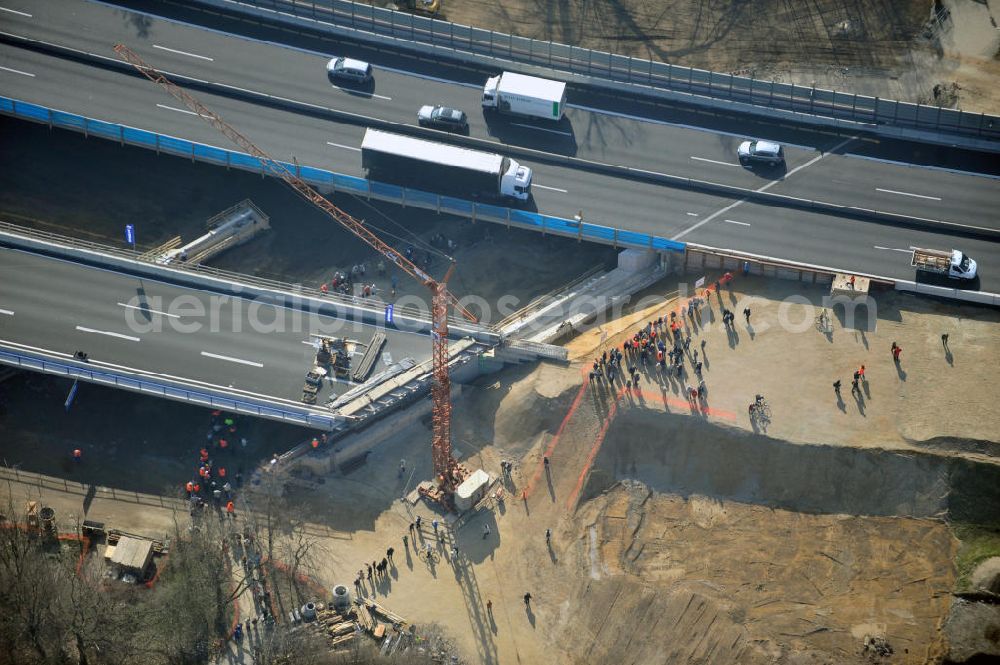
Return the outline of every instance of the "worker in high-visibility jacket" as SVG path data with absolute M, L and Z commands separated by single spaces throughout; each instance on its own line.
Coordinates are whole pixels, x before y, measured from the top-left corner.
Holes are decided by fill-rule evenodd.
M 234 518 L 235 516 L 235 509 L 234 502 L 230 500 L 226 505 L 226 510 L 229 517 Z
M 186 484 L 185 488 L 187 492 L 189 499 L 190 497 L 194 491 L 194 483 L 190 481 L 189 480 Z

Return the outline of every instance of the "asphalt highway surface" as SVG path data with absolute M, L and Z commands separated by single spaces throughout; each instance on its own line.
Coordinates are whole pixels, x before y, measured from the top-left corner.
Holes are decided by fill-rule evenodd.
M 90 365 L 97 369 L 121 370 L 180 381 L 195 389 L 208 386 L 237 396 L 246 395 L 299 406 L 305 374 L 312 367 L 315 356 L 312 333 L 343 337 L 361 344 L 353 346 L 352 363 L 357 363 L 376 330 L 373 326 L 339 320 L 246 299 L 215 294 L 7 248 L 0 248 L 0 345 L 43 353 L 71 363 L 77 350 L 87 352 Z M 405 356 L 421 362 L 430 357 L 430 335 L 389 330 L 382 357 L 375 363 L 375 374 Z M 332 394 L 341 394 L 356 384 L 338 378 L 324 387 L 319 404 Z
M 1000 179 L 851 156 L 853 148 L 870 154 L 869 141 L 816 133 L 810 145 L 786 146 L 787 164 L 783 172 L 742 169 L 734 156 L 741 134 L 690 128 L 592 107 L 573 107 L 561 125 L 484 116 L 479 107 L 480 78 L 430 76 L 425 65 L 386 50 L 371 58 L 376 67 L 374 87 L 362 90 L 332 85 L 325 75 L 324 62 L 334 55 L 255 41 L 81 0 L 35 3 L 24 0 L 0 0 L 2 31 L 114 57 L 111 46 L 122 40 L 160 70 L 209 83 L 193 94 L 276 158 L 361 176 L 359 147 L 366 117 L 413 125 L 420 104 L 440 103 L 464 109 L 470 116 L 471 136 L 497 143 L 525 146 L 542 151 L 810 199 L 980 227 L 997 227 L 996 204 L 1000 199 Z M 533 202 L 539 211 L 565 217 L 582 212 L 586 221 L 749 253 L 901 279 L 914 278 L 907 252 L 913 246 L 962 249 L 978 260 L 984 277 L 978 288 L 998 291 L 1000 279 L 991 277 L 991 267 L 1000 264 L 995 243 L 957 235 L 951 230 L 935 232 L 746 202 L 719 196 L 521 159 L 535 169 Z M 6 95 L 63 110 L 228 148 L 224 138 L 153 84 L 121 71 L 8 44 L 0 45 L 0 87 Z M 334 121 L 327 109 L 355 114 L 356 122 Z M 245 97 L 248 90 L 273 96 L 269 105 Z M 311 114 L 290 109 L 288 100 L 311 106 Z M 447 141 L 447 134 L 427 133 Z

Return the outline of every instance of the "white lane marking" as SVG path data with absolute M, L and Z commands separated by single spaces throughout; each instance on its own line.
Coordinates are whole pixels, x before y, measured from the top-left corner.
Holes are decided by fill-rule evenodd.
M 752 225 L 749 223 L 742 222 L 729 219 L 724 219 L 723 221 L 727 223 L 738 225 L 746 226 L 748 227 Z
M 38 352 L 41 353 L 61 356 L 67 358 L 73 358 L 74 356 L 68 353 L 46 349 L 25 344 L 11 340 L 0 339 L 0 344 L 7 346 L 20 348 Z
M 695 217 L 700 216 L 696 213 L 688 212 L 685 214 L 688 216 Z
M 93 266 L 83 266 L 78 262 L 64 258 L 49 256 L 43 258 L 45 260 L 73 266 L 78 269 L 94 270 L 98 272 L 119 275 L 128 279 L 133 279 L 134 275 L 108 268 Z M 153 278 L 145 278 L 146 283 L 153 284 L 158 284 L 187 293 L 197 292 L 215 295 L 215 291 L 192 287 L 181 287 L 174 283 Z M 381 309 L 370 309 L 365 306 L 369 303 L 357 302 L 361 299 L 354 297 L 353 307 L 379 315 L 383 314 Z M 345 325 L 352 324 L 350 320 L 318 313 L 316 315 L 319 319 L 334 322 L 341 322 Z M 428 335 L 425 331 L 417 331 L 405 330 L 397 328 L 393 332 L 397 334 L 404 334 L 424 338 Z M 0 251 L 13 252 L 27 256 L 37 260 L 40 256 L 24 249 L 8 248 Z M 290 305 L 270 305 L 276 309 L 282 309 L 290 311 L 301 311 Z M 289 296 L 295 295 L 292 291 L 284 292 Z M 240 298 L 236 298 L 242 302 L 250 302 Z M 417 321 L 424 321 L 418 318 L 413 317 Z
M 996 180 L 1000 179 L 1000 175 L 996 175 L 972 171 L 921 164 L 915 164 L 897 160 L 893 160 L 852 153 L 844 153 L 842 156 L 847 157 L 911 168 L 915 168 L 933 171 L 938 171 L 965 176 L 972 176 L 986 178 Z
M 13 73 L 30 77 L 35 77 L 35 74 L 23 71 L 2 66 L 0 66 L 0 70 L 8 71 Z
M 75 329 L 82 332 L 104 335 L 127 340 L 136 342 L 140 341 L 141 338 L 111 331 L 104 331 L 80 326 L 76 326 Z
M 0 309 L 0 314 L 11 316 L 15 315 L 14 314 L 14 311 L 4 309 Z
M 266 398 L 272 401 L 281 402 L 293 405 L 302 405 L 301 401 L 287 399 L 274 395 L 268 395 L 230 386 L 225 386 L 195 379 L 146 370 L 99 360 L 90 359 L 89 364 L 104 367 L 122 370 L 145 376 L 165 378 L 186 385 L 204 387 L 215 389 L 246 396 Z M 70 354 L 31 347 L 13 342 L 9 344 L 50 354 L 56 354 L 71 358 Z M 7 343 L 3 339 L 0 342 Z
M 509 125 L 522 127 L 535 130 L 541 131 L 568 136 L 572 136 L 572 132 L 568 132 L 550 129 L 527 124 L 510 122 Z
M 567 190 L 548 186 L 540 185 L 533 182 L 532 186 L 538 188 L 555 191 L 563 193 L 568 193 Z
M 800 170 L 818 161 L 827 155 L 835 152 L 857 138 L 852 136 L 846 139 L 826 152 L 822 152 L 817 156 L 805 163 L 793 169 L 784 175 L 780 180 L 776 180 L 764 185 L 756 190 L 758 192 L 763 192 L 786 179 Z M 678 240 L 695 230 L 708 223 L 717 217 L 740 205 L 748 200 L 744 198 L 736 201 L 704 218 L 697 223 L 673 236 L 671 240 Z
M 858 138 L 852 135 L 826 152 L 822 152 L 817 156 L 803 164 L 800 165 L 787 172 L 781 179 L 773 181 L 763 186 L 756 191 L 761 192 L 765 191 L 771 187 L 784 181 L 797 172 L 815 163 L 830 154 L 835 153 L 844 146 Z
M 328 141 L 327 144 L 331 146 L 349 150 L 359 152 L 362 150 L 359 147 L 349 146 Z
M 738 166 L 740 165 L 731 162 L 727 162 L 711 159 L 698 157 L 696 156 L 689 157 L 694 160 L 716 164 L 720 165 L 729 166 Z
M 939 197 L 918 194 L 880 188 L 875 188 L 875 190 L 880 192 L 900 195 L 912 197 L 939 201 L 943 200 Z
M 159 45 L 155 44 L 151 46 L 154 48 L 173 53 L 187 56 L 212 62 L 214 62 L 214 58 L 209 57 L 196 54 L 184 51 L 174 49 Z
M 170 313 L 151 309 L 147 307 L 137 306 L 124 303 L 118 302 L 118 305 L 125 308 L 138 310 L 144 312 L 156 314 L 173 318 L 181 318 L 180 315 Z
M 914 248 L 911 247 L 908 249 L 880 246 L 873 246 L 875 249 L 899 252 L 911 254 Z
M 12 9 L 4 7 L 0 7 L 0 11 L 4 11 L 10 13 L 22 16 L 29 18 L 32 18 L 32 14 Z
M 201 355 L 207 357 L 218 359 L 241 364 L 262 368 L 263 364 L 258 362 L 245 360 L 227 356 L 212 353 L 204 351 L 200 351 Z
M 199 116 L 199 114 L 195 112 L 186 109 L 182 109 L 158 103 L 157 102 L 156 106 L 163 109 L 182 113 L 192 115 Z
M 360 96 L 370 97 L 390 101 L 393 99 L 390 97 L 373 93 L 368 93 L 361 90 L 346 88 L 335 85 L 331 85 L 332 88 L 350 94 L 356 94 Z

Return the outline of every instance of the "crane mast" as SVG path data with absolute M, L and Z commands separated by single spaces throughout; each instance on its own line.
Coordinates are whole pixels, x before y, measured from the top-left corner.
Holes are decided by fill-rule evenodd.
M 451 414 L 448 335 L 448 311 L 451 306 L 471 322 L 477 319 L 449 292 L 446 285 L 455 267 L 453 262 L 443 279 L 439 282 L 379 238 L 360 221 L 337 207 L 287 167 L 270 156 L 224 120 L 157 70 L 143 61 L 139 55 L 120 42 L 114 46 L 115 52 L 144 76 L 159 86 L 249 154 L 259 159 L 267 173 L 281 179 L 301 196 L 333 219 L 395 265 L 429 289 L 431 293 L 432 345 L 432 460 L 438 491 L 431 496 L 448 503 L 451 495 L 468 472 L 452 456 L 451 437 Z

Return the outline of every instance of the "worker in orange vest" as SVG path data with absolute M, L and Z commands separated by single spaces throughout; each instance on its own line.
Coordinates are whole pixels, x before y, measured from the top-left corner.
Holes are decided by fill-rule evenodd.
M 190 481 L 188 481 L 185 487 L 189 498 L 191 495 L 194 491 L 194 483 Z
M 226 475 L 226 471 L 224 467 L 220 467 L 218 471 L 218 474 L 220 478 L 224 478 Z
M 224 450 L 227 449 L 228 445 L 228 441 L 224 438 L 220 438 L 219 443 L 220 448 Z
M 74 461 L 78 463 L 82 461 L 82 450 L 78 448 L 73 450 L 73 457 Z
M 200 458 L 202 462 L 206 462 L 209 458 L 209 454 L 207 450 L 208 449 L 202 448 L 200 451 Z
M 234 502 L 230 500 L 226 505 L 226 511 L 230 517 L 234 517 L 235 513 L 235 509 Z
M 311 445 L 313 449 L 317 449 L 319 446 L 319 439 L 315 437 L 311 440 Z
M 200 484 L 196 483 L 194 483 L 193 486 L 193 491 L 196 493 L 200 492 Z

